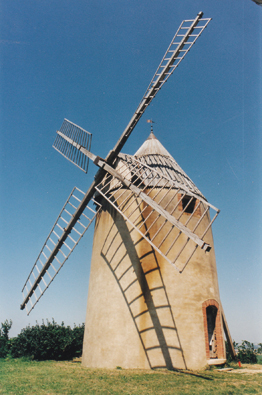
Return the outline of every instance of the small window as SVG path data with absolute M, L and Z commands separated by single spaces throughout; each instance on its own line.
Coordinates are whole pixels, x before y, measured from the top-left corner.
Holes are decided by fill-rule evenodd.
M 196 198 L 193 198 L 195 197 L 185 195 L 182 199 L 182 207 L 185 212 L 188 213 L 192 214 L 194 211 L 196 203 Z
M 144 186 L 143 180 L 141 179 L 136 175 L 132 175 L 131 181 L 135 186 L 142 187 Z

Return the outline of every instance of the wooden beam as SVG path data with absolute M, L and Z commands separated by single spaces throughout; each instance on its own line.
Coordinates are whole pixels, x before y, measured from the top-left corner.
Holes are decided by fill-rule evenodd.
M 230 333 L 229 329 L 225 316 L 224 311 L 222 305 L 221 306 L 221 311 L 223 324 L 223 328 L 226 336 L 226 338 L 229 348 L 230 353 L 233 359 L 236 359 L 237 357 L 234 347 L 232 339 Z

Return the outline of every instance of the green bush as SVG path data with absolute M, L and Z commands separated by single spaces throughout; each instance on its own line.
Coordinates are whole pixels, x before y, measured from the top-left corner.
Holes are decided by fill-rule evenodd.
M 262 355 L 258 354 L 260 355 L 257 355 L 257 363 L 261 365 L 262 365 Z
M 72 329 L 68 326 L 66 328 L 63 322 L 60 326 L 53 319 L 52 322 L 47 321 L 46 325 L 43 320 L 42 325 L 37 324 L 34 326 L 29 326 L 22 330 L 20 334 L 11 341 L 10 353 L 13 358 L 26 357 L 36 360 L 69 360 L 75 357 L 81 356 L 84 331 L 84 324 L 76 326 Z
M 0 336 L 0 358 L 5 358 L 7 355 L 9 351 L 10 346 L 9 335 L 9 330 L 10 330 L 12 325 L 12 321 L 10 319 L 9 323 L 7 319 L 4 323 L 1 323 Z
M 257 363 L 257 356 L 256 352 L 254 348 L 254 344 L 249 342 L 245 340 L 246 341 L 242 341 L 242 344 L 238 346 L 238 350 L 237 357 L 242 363 Z
M 253 363 L 258 363 L 258 356 L 256 351 L 254 348 L 254 344 L 249 342 L 245 340 L 244 342 L 243 340 L 241 345 L 240 345 L 234 341 L 233 342 L 234 349 L 237 350 L 237 354 L 236 358 L 243 363 L 250 363 L 255 364 Z M 229 362 L 233 361 L 232 355 L 231 355 L 228 343 L 226 342 L 225 341 L 226 347 L 226 353 L 227 361 Z M 262 345 L 260 342 L 259 344 L 260 348 Z

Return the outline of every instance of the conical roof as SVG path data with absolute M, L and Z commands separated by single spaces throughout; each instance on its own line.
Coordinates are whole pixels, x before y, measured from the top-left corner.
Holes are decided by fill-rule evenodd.
M 152 131 L 147 139 L 137 151 L 134 155 L 135 157 L 139 157 L 149 155 L 157 155 L 169 157 L 173 159 L 169 152 L 168 152 L 160 142 L 155 136 L 153 132 Z
M 203 194 L 200 191 L 193 182 L 188 176 L 182 169 L 175 160 L 160 142 L 151 131 L 150 135 L 147 139 L 137 151 L 133 156 L 138 159 L 143 163 L 153 168 L 164 175 L 173 180 L 179 185 L 183 188 L 184 187 L 194 193 L 204 198 Z

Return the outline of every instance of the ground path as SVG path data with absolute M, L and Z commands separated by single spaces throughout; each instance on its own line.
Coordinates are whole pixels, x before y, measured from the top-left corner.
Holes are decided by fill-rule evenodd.
M 249 364 L 242 364 L 242 367 L 238 369 L 232 369 L 228 368 L 219 370 L 219 371 L 227 373 L 250 374 L 262 374 L 262 365 L 254 364 L 253 365 Z

